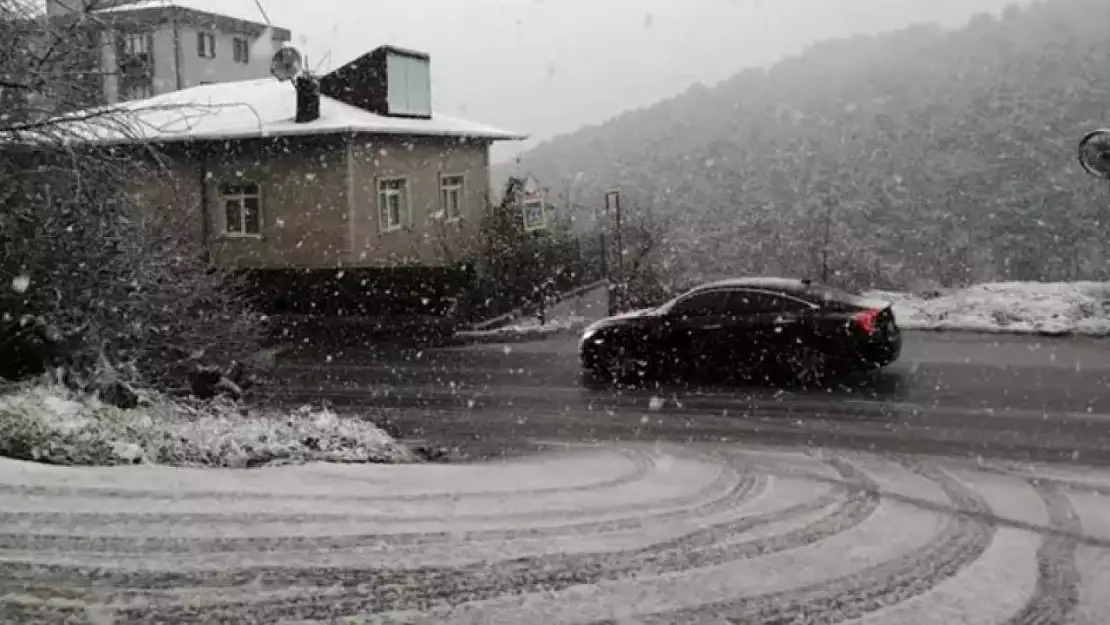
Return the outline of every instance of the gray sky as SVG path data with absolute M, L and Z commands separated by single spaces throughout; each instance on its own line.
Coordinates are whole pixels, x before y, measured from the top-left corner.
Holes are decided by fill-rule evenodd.
M 332 68 L 384 42 L 428 52 L 432 59 L 434 108 L 439 111 L 526 133 L 535 138 L 523 144 L 503 145 L 495 149 L 494 160 L 504 159 L 539 140 L 602 121 L 628 109 L 642 107 L 682 91 L 695 82 L 714 83 L 746 67 L 767 64 L 821 39 L 900 28 L 914 22 L 936 22 L 955 27 L 979 11 L 998 11 L 1012 0 L 407 0 L 398 3 L 379 0 L 261 0 L 273 23 L 290 28 L 315 66 L 329 53 Z M 220 0 L 228 4 L 247 3 L 253 10 L 253 0 Z

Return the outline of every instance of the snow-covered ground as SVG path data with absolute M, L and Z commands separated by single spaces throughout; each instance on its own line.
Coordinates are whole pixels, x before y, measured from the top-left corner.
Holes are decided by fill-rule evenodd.
M 109 465 L 147 463 L 188 466 L 242 467 L 315 461 L 348 462 L 401 462 L 415 460 L 410 451 L 367 420 L 342 417 L 328 410 L 305 407 L 290 414 L 248 413 L 229 403 L 187 404 L 159 397 L 134 410 L 121 410 L 90 397 L 75 394 L 60 386 L 34 385 L 0 396 L 0 456 L 68 465 Z
M 899 325 L 908 329 L 933 330 L 967 330 L 989 332 L 1053 334 L 1075 334 L 1097 336 L 1110 335 L 1110 283 L 1087 282 L 1055 283 L 1002 282 L 981 284 L 965 288 L 941 290 L 928 296 L 880 291 L 873 291 L 867 295 L 892 301 Z
M 1108 551 L 1110 536 L 1110 473 L 1103 470 L 918 457 L 912 458 L 816 449 L 804 451 L 738 446 L 628 443 L 475 465 L 311 465 L 242 471 L 219 471 L 146 466 L 73 469 L 0 459 L 0 613 L 4 622 L 176 623 L 180 622 L 517 624 L 576 623 L 777 623 L 844 622 L 890 625 L 1027 622 L 1101 624 L 1110 609 Z

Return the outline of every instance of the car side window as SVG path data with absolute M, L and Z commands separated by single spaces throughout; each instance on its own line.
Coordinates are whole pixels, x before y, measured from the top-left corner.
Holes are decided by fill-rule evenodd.
M 671 313 L 681 317 L 698 317 L 719 315 L 724 311 L 727 296 L 727 292 L 717 291 L 694 294 L 675 303 Z
M 784 313 L 804 312 L 808 307 L 805 303 L 790 297 L 767 292 L 738 290 L 733 292 L 729 299 L 727 307 L 729 314 L 735 316 L 741 316 L 757 314 Z

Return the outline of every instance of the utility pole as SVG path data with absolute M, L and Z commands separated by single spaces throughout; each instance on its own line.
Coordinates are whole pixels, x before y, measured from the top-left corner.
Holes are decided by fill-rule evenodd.
M 824 215 L 824 233 L 822 251 L 822 273 L 821 281 L 824 285 L 828 283 L 829 265 L 829 249 L 831 234 L 831 221 L 832 203 L 831 198 L 826 196 L 824 199 L 825 208 Z
M 612 210 L 614 217 L 614 237 L 617 250 L 616 286 L 616 299 L 614 300 L 613 293 L 614 289 L 610 280 L 609 299 L 610 314 L 615 314 L 623 305 L 624 298 L 623 243 L 621 220 L 620 195 L 619 190 L 610 190 L 605 197 L 605 206 L 607 214 Z

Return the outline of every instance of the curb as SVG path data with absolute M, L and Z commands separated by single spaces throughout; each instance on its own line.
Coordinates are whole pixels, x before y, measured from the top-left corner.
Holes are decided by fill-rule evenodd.
M 495 344 L 540 341 L 556 337 L 575 336 L 592 322 L 585 321 L 575 323 L 570 326 L 547 330 L 540 329 L 517 331 L 507 331 L 503 333 L 496 333 L 496 331 L 485 331 L 490 333 L 473 334 L 469 331 L 456 333 L 453 338 L 462 344 Z
M 1110 338 L 1110 332 L 1079 332 L 1071 330 L 1048 330 L 1026 329 L 996 328 L 985 328 L 981 327 L 971 328 L 952 326 L 912 326 L 900 325 L 901 330 L 905 332 L 938 333 L 953 333 L 1013 336 L 1033 336 L 1049 338 Z

